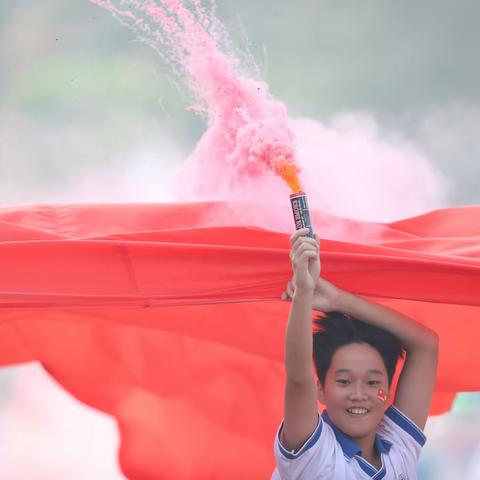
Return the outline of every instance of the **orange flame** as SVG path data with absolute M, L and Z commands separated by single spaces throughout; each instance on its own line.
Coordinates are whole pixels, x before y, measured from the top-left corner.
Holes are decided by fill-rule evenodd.
M 303 190 L 302 189 L 298 175 L 299 173 L 299 168 L 293 161 L 279 160 L 274 163 L 274 167 L 275 171 L 278 175 L 284 179 L 291 189 L 293 193 L 297 193 Z

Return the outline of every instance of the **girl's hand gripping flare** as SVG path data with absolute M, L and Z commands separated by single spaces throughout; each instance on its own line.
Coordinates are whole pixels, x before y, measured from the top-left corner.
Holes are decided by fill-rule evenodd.
M 291 300 L 297 291 L 313 292 L 313 309 L 324 312 L 335 311 L 335 302 L 340 293 L 339 289 L 329 282 L 320 277 L 321 267 L 319 252 L 319 241 L 316 234 L 314 239 L 307 236 L 309 229 L 305 228 L 296 231 L 291 237 L 291 248 L 290 257 L 294 274 L 292 279 L 288 283 L 285 291 L 280 298 L 283 300 Z

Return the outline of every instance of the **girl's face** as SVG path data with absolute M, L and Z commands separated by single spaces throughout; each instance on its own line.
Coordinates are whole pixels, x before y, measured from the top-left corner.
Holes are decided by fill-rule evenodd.
M 324 384 L 319 386 L 319 401 L 324 404 L 333 423 L 341 430 L 354 439 L 361 439 L 373 434 L 381 421 L 387 406 L 387 401 L 389 390 L 387 372 L 382 358 L 378 351 L 366 343 L 353 343 L 339 348 L 333 355 L 331 365 L 327 372 Z

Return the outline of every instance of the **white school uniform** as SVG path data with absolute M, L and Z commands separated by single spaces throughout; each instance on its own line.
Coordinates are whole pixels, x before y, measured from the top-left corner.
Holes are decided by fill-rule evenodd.
M 386 411 L 382 420 L 377 429 L 375 441 L 377 450 L 381 455 L 382 467 L 378 470 L 361 456 L 361 451 L 355 442 L 333 424 L 326 410 L 319 417 L 319 421 L 316 429 L 300 450 L 294 453 L 285 449 L 279 440 L 284 423 L 280 427 L 275 441 L 274 450 L 277 467 L 273 473 L 272 480 L 411 480 L 417 480 L 416 468 L 421 450 L 426 440 L 424 433 L 405 415 L 392 404 Z

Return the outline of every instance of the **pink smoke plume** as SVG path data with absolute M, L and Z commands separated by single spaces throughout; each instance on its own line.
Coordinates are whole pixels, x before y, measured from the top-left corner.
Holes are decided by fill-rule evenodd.
M 277 213 L 289 211 L 288 192 L 300 190 L 297 174 L 301 168 L 302 182 L 309 196 L 311 206 L 333 214 L 366 220 L 385 221 L 418 214 L 445 205 L 445 183 L 442 177 L 412 143 L 398 135 L 384 134 L 369 114 L 348 114 L 335 118 L 328 125 L 311 120 L 289 122 L 286 106 L 270 96 L 267 84 L 239 73 L 240 66 L 235 56 L 224 47 L 227 36 L 220 21 L 202 6 L 200 0 L 144 0 L 89 0 L 105 8 L 157 51 L 173 73 L 179 76 L 192 93 L 195 103 L 188 109 L 207 115 L 208 127 L 188 159 L 177 168 L 171 183 L 173 199 L 183 201 L 214 200 L 262 202 L 262 208 L 271 209 L 271 220 L 257 219 L 253 210 L 244 222 L 284 231 L 291 230 L 291 217 Z M 278 174 L 290 185 L 278 181 Z
M 239 74 L 235 71 L 239 64 L 233 55 L 228 55 L 220 49 L 220 41 L 225 34 L 218 20 L 212 15 L 207 13 L 198 0 L 191 1 L 189 10 L 180 0 L 143 1 L 133 0 L 129 1 L 91 0 L 95 4 L 104 7 L 123 23 L 136 32 L 139 37 L 156 49 L 175 74 L 181 76 L 199 103 L 189 108 L 208 114 L 208 128 L 182 172 L 182 176 L 188 171 L 201 171 L 200 175 L 190 179 L 190 188 L 201 195 L 214 189 L 227 192 L 238 184 L 261 175 L 267 170 L 282 177 L 294 192 L 300 190 L 295 159 L 295 137 L 289 126 L 286 107 L 270 95 L 266 84 Z M 218 171 L 229 172 L 219 177 Z

